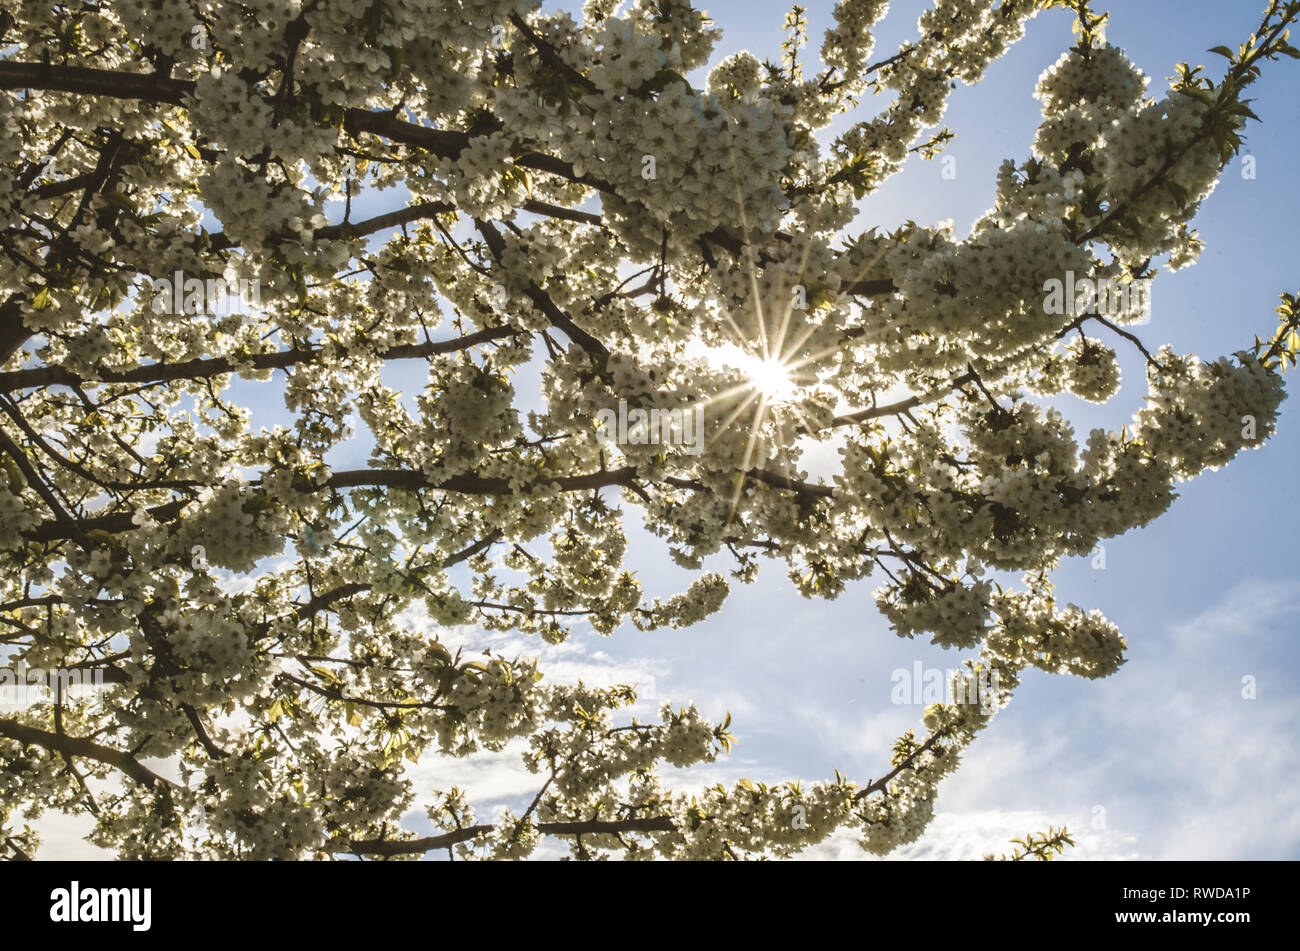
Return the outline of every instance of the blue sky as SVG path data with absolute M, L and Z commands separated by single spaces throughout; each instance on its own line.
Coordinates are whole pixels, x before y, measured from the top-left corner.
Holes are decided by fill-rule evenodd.
M 1300 757 L 1292 733 L 1300 715 L 1300 573 L 1293 564 L 1297 518 L 1290 485 L 1300 459 L 1294 400 L 1284 404 L 1278 434 L 1265 447 L 1183 486 L 1174 507 L 1150 527 L 1107 542 L 1104 571 L 1080 557 L 1056 573 L 1058 599 L 1103 611 L 1129 639 L 1128 664 L 1098 683 L 1034 672 L 943 788 L 931 831 L 898 857 L 978 857 L 1020 834 L 1066 823 L 1078 837 L 1075 858 L 1300 858 Z M 510 653 L 541 654 L 549 678 L 654 684 L 640 713 L 663 701 L 696 701 L 707 716 L 731 712 L 739 743 L 731 757 L 694 774 L 692 781 L 828 779 L 836 768 L 862 784 L 886 771 L 893 738 L 919 723 L 922 707 L 890 703 L 893 670 L 956 667 L 963 655 L 895 637 L 875 609 L 871 581 L 859 583 L 834 602 L 802 600 L 778 565 L 769 563 L 754 586 L 736 586 L 720 614 L 683 632 L 622 630 L 609 639 L 584 630 L 558 648 L 507 635 L 457 632 L 449 638 Z M 1247 152 L 1256 158 L 1257 178 L 1246 181 L 1232 165 L 1196 221 L 1207 247 L 1198 266 L 1155 281 L 1151 324 L 1139 330 L 1150 348 L 1166 343 L 1211 358 L 1243 348 L 1275 327 L 1276 296 L 1300 287 L 1292 230 L 1300 211 L 1291 163 L 1300 146 L 1300 105 L 1290 92 L 1300 78 L 1300 62 L 1267 64 L 1253 107 L 1264 123 L 1249 126 Z M 940 162 L 915 159 L 880 192 L 864 201 L 855 228 L 954 219 L 959 236 L 992 202 L 996 169 L 1003 158 L 1026 159 L 1038 119 L 1034 82 L 1071 42 L 1071 16 L 1057 10 L 1032 20 L 1028 36 L 990 68 L 985 83 L 956 91 L 944 121 L 958 136 L 945 153 L 957 158 L 956 180 L 942 179 Z M 1106 35 L 1148 74 L 1157 93 L 1182 59 L 1219 69 L 1209 46 L 1239 44 L 1257 23 L 1264 0 L 1147 0 L 1115 5 Z M 414 768 L 418 790 L 457 784 L 470 791 L 486 817 L 501 805 L 525 803 L 536 787 L 512 750 L 458 764 L 433 759 Z M 703 4 L 725 31 L 713 61 L 742 48 L 777 59 L 786 5 L 758 0 Z M 1125 385 L 1111 405 L 1097 408 L 1065 396 L 1055 401 L 1083 434 L 1094 425 L 1117 427 L 1139 408 L 1145 391 L 1140 355 L 1121 347 Z M 637 511 L 629 509 L 630 562 L 652 596 L 681 590 L 689 577 L 670 566 L 665 546 L 639 528 Z M 881 57 L 911 35 L 925 3 L 896 2 L 877 39 Z M 284 421 L 275 387 L 238 384 L 236 392 L 256 412 L 255 425 Z M 47 826 L 48 857 L 86 854 L 82 822 L 58 822 Z M 357 202 L 354 218 L 393 209 L 402 199 L 392 191 Z M 816 849 L 821 857 L 859 858 L 865 855 L 847 835 Z M 832 4 L 810 3 L 812 49 L 819 44 Z M 1242 677 L 1256 677 L 1256 699 L 1242 699 Z M 413 366 L 408 397 L 417 391 L 424 375 Z M 413 814 L 409 827 L 428 831 L 427 820 Z

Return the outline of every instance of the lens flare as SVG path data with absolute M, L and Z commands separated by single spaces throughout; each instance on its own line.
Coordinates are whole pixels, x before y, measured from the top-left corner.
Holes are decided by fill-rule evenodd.
M 797 387 L 791 377 L 790 368 L 780 360 L 752 358 L 742 368 L 753 388 L 770 404 L 788 402 L 794 398 L 797 392 Z
M 729 368 L 742 374 L 744 382 L 730 393 L 739 396 L 747 395 L 766 406 L 795 402 L 799 394 L 800 386 L 795 377 L 796 363 L 775 357 L 765 358 L 760 355 L 746 352 L 739 347 L 728 343 L 701 351 L 707 361 L 717 369 Z

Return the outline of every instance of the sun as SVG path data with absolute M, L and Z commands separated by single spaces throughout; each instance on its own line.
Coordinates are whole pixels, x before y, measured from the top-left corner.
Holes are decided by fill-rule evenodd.
M 749 353 L 730 343 L 708 349 L 707 358 L 716 369 L 729 368 L 742 374 L 744 382 L 729 393 L 742 396 L 748 393 L 751 400 L 755 397 L 765 406 L 796 402 L 800 388 L 794 378 L 795 363 L 775 357 L 766 358 L 758 354 Z
M 746 375 L 749 382 L 768 404 L 784 403 L 793 400 L 797 392 L 797 387 L 791 376 L 790 367 L 780 360 L 752 357 L 744 362 L 748 365 L 740 367 Z

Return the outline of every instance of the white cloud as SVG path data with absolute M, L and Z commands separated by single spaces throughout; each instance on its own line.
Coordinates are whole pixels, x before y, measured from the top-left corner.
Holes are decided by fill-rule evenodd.
M 897 850 L 886 858 L 897 861 L 978 860 L 989 854 L 1001 856 L 1015 849 L 1010 840 L 1031 833 L 1045 832 L 1049 826 L 1061 827 L 1063 820 L 1040 811 L 994 811 L 938 813 L 923 836 L 914 843 Z M 1076 845 L 1060 857 L 1067 860 L 1138 859 L 1145 857 L 1136 849 L 1136 837 L 1111 831 L 1073 832 L 1074 828 L 1084 828 L 1083 816 L 1078 823 L 1070 821 Z M 852 830 L 839 830 L 826 841 L 806 851 L 799 858 L 806 860 L 858 861 L 878 858 L 861 849 Z
M 961 822 L 1032 804 L 1041 826 L 1067 824 L 1106 844 L 1093 846 L 1117 857 L 1147 856 L 1162 859 L 1238 859 L 1295 858 L 1300 851 L 1300 798 L 1294 782 L 1300 768 L 1293 727 L 1300 718 L 1300 693 L 1295 676 L 1282 661 L 1300 605 L 1300 581 L 1251 582 L 1234 586 L 1216 606 L 1194 618 L 1169 624 L 1164 637 L 1151 636 L 1144 649 L 1113 677 L 1070 692 L 1053 682 L 1059 702 L 1049 710 L 1039 701 L 1019 710 L 1015 701 L 973 746 L 962 769 L 941 790 L 940 813 L 927 839 L 950 827 L 957 838 Z M 1241 677 L 1257 677 L 1257 700 L 1243 699 Z M 1106 829 L 1091 829 L 1097 816 L 1104 818 Z

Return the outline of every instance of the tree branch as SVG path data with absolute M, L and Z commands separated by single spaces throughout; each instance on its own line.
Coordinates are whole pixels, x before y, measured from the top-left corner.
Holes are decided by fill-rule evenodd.
M 11 719 L 0 718 L 0 735 L 27 745 L 38 746 L 66 756 L 77 756 L 101 762 L 120 771 L 138 783 L 150 788 L 156 784 L 173 785 L 170 781 L 148 769 L 128 753 L 112 749 L 85 738 L 65 736 L 27 726 Z
M 245 358 L 201 358 L 176 363 L 148 364 L 125 370 L 103 369 L 96 371 L 96 380 L 84 378 L 62 367 L 40 367 L 0 373 L 0 391 L 6 392 L 22 388 L 101 383 L 130 383 L 145 384 L 206 378 L 236 371 L 237 364 L 259 370 L 278 369 L 315 362 L 321 359 L 324 352 L 322 348 L 294 349 L 249 355 Z M 451 340 L 397 346 L 378 352 L 381 360 L 414 359 L 466 350 L 484 343 L 516 335 L 520 332 L 508 325 L 480 330 Z
M 419 854 L 471 840 L 481 834 L 489 832 L 495 827 L 487 824 L 480 824 L 433 836 L 402 840 L 373 839 L 352 841 L 335 846 L 333 851 L 386 856 Z M 642 817 L 607 821 L 548 822 L 538 823 L 535 827 L 542 833 L 552 835 L 614 834 L 626 832 L 670 832 L 676 829 L 670 817 Z

